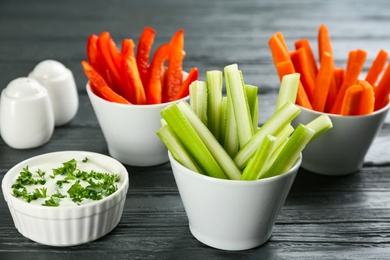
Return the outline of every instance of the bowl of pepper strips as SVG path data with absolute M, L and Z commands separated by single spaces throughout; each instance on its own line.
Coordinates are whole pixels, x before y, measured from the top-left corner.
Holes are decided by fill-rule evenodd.
M 87 42 L 87 51 L 88 61 L 83 60 L 81 64 L 89 81 L 86 85 L 87 92 L 105 139 L 110 156 L 125 164 L 135 166 L 150 166 L 162 164 L 168 162 L 168 156 L 167 149 L 155 133 L 161 127 L 161 119 L 160 110 L 173 102 L 177 102 L 183 99 L 188 99 L 189 93 L 189 85 L 198 78 L 199 73 L 196 67 L 190 69 L 188 73 L 183 70 L 183 61 L 185 57 L 184 44 L 184 30 L 180 29 L 172 36 L 169 42 L 161 44 L 152 54 L 152 49 L 156 32 L 151 27 L 145 27 L 136 46 L 132 39 L 123 39 L 121 49 L 119 49 L 109 32 L 105 31 L 99 35 L 91 34 Z

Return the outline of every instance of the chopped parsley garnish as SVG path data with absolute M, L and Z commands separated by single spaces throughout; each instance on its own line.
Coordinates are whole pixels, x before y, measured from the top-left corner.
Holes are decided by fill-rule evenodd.
M 112 194 L 118 189 L 116 182 L 119 182 L 119 178 L 117 174 L 101 173 L 92 170 L 91 172 L 82 171 L 77 168 L 77 161 L 74 159 L 63 163 L 63 166 L 52 170 L 52 174 L 50 178 L 55 179 L 57 175 L 62 177 L 62 179 L 56 181 L 57 194 L 47 194 L 47 188 L 34 188 L 33 192 L 27 190 L 27 186 L 35 185 L 37 186 L 46 184 L 45 172 L 39 169 L 35 173 L 39 176 L 35 179 L 32 173 L 27 166 L 21 171 L 16 181 L 12 186 L 14 197 L 20 197 L 26 201 L 30 202 L 39 198 L 49 198 L 41 205 L 54 207 L 60 205 L 61 199 L 67 197 L 68 194 L 72 201 L 79 205 L 84 199 L 99 200 Z M 67 191 L 67 196 L 58 191 L 63 188 L 64 183 L 71 184 L 70 188 Z M 81 161 L 84 163 L 89 162 L 87 157 Z M 82 181 L 84 185 L 80 182 Z

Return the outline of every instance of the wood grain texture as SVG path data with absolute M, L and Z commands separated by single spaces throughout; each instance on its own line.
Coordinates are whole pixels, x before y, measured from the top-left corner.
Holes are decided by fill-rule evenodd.
M 205 79 L 205 71 L 213 69 L 222 70 L 224 66 L 237 62 L 247 83 L 259 86 L 259 115 L 261 125 L 273 113 L 279 82 L 267 44 L 270 35 L 278 31 L 283 32 L 289 48 L 293 48 L 293 41 L 306 37 L 311 41 L 313 49 L 317 52 L 316 39 L 318 26 L 322 23 L 327 24 L 332 39 L 335 61 L 338 66 L 344 66 L 350 49 L 362 48 L 368 51 L 368 59 L 364 68 L 363 76 L 379 50 L 390 45 L 390 19 L 389 4 L 387 0 L 369 1 L 339 0 L 276 0 L 272 1 L 200 0 L 195 1 L 163 0 L 63 1 L 37 0 L 1 0 L 0 8 L 0 90 L 15 78 L 26 76 L 38 62 L 48 59 L 58 60 L 72 70 L 77 84 L 80 101 L 80 107 L 75 119 L 66 126 L 57 127 L 49 143 L 41 147 L 27 150 L 15 150 L 9 147 L 0 138 L 0 181 L 9 169 L 17 163 L 32 156 L 59 150 L 83 150 L 108 154 L 105 140 L 85 91 L 86 80 L 79 61 L 86 59 L 85 43 L 91 33 L 99 34 L 107 29 L 119 43 L 124 38 L 133 38 L 136 42 L 144 26 L 154 27 L 157 33 L 155 46 L 168 41 L 175 31 L 182 27 L 185 31 L 185 55 L 184 68 L 199 67 L 201 79 Z M 276 222 L 271 239 L 262 246 L 251 250 L 234 252 L 217 250 L 201 244 L 190 234 L 186 215 L 169 164 L 145 168 L 126 166 L 130 176 L 130 186 L 122 219 L 118 226 L 108 235 L 96 241 L 75 247 L 59 248 L 40 245 L 25 238 L 15 229 L 2 193 L 0 191 L 0 259 L 251 259 L 390 259 L 390 115 L 367 154 L 364 168 L 358 173 L 343 177 L 330 177 L 317 175 L 301 169 Z

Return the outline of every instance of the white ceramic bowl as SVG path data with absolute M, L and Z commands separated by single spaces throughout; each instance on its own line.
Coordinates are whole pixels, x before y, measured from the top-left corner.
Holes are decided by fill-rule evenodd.
M 111 157 L 96 153 L 80 151 L 65 151 L 61 152 L 55 152 L 36 156 L 19 163 L 9 170 L 5 175 L 2 182 L 2 190 L 14 222 L 15 226 L 22 235 L 32 240 L 42 244 L 53 246 L 71 246 L 86 243 L 97 239 L 105 235 L 114 229 L 117 225 L 121 218 L 129 184 L 128 174 L 125 167 L 120 163 Z M 28 203 L 14 196 L 11 186 L 15 181 L 20 172 L 24 167 L 28 166 L 38 165 L 51 162 L 61 164 L 72 159 L 79 161 L 85 158 L 105 169 L 109 172 L 118 174 L 120 179 L 118 186 L 118 190 L 109 196 L 97 201 L 81 205 L 51 207 Z
M 107 101 L 94 94 L 88 82 L 86 88 L 90 100 L 108 146 L 109 154 L 116 159 L 125 164 L 135 166 L 152 166 L 162 164 L 168 162 L 167 149 L 155 132 L 161 127 L 160 118 L 161 120 L 160 110 L 172 103 L 181 101 L 179 100 L 166 103 L 149 105 L 135 105 L 121 104 Z M 187 100 L 189 97 L 183 98 Z
M 359 116 L 344 116 L 332 114 L 328 114 L 334 127 L 306 146 L 303 152 L 302 167 L 312 172 L 325 175 L 345 175 L 357 172 L 362 168 L 366 154 L 378 132 L 379 132 L 390 108 L 390 103 L 383 108 L 370 114 Z M 303 108 L 301 112 L 293 121 L 291 125 L 295 126 L 301 123 L 306 124 L 323 113 Z
M 252 181 L 230 180 L 219 179 L 210 177 L 197 173 L 186 168 L 176 161 L 169 152 L 169 156 L 175 180 L 189 221 L 189 227 L 192 234 L 199 241 L 209 246 L 220 249 L 229 250 L 245 250 L 259 246 L 264 243 L 271 237 L 274 224 L 294 181 L 301 162 L 301 156 L 294 166 L 287 172 L 274 177 Z

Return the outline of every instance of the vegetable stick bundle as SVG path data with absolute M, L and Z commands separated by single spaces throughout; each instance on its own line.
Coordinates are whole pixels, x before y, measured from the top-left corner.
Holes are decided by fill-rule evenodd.
M 255 180 L 272 177 L 286 172 L 295 164 L 306 145 L 334 126 L 327 114 L 319 116 L 305 125 L 301 124 L 295 128 L 291 125 L 292 120 L 301 112 L 301 108 L 295 105 L 300 74 L 296 73 L 283 76 L 274 113 L 260 128 L 258 122 L 258 87 L 244 83 L 242 72 L 235 63 L 224 67 L 224 72 L 216 70 L 206 72 L 206 81 L 194 81 L 190 86 L 190 104 L 184 100 L 169 105 L 160 111 L 162 116 L 161 127 L 157 132 L 157 134 L 176 160 L 184 166 L 193 171 L 216 178 L 238 180 Z M 226 88 L 226 96 L 221 95 L 224 81 Z
M 382 108 L 389 102 L 390 86 L 390 63 L 387 62 L 388 54 L 385 50 L 381 49 L 371 65 L 365 78 L 359 80 L 359 76 L 362 70 L 367 57 L 367 52 L 361 49 L 353 50 L 349 52 L 346 68 L 339 67 L 335 67 L 334 63 L 331 39 L 326 25 L 322 24 L 318 30 L 318 65 L 313 51 L 307 38 L 300 39 L 294 42 L 295 50 L 289 51 L 281 31 L 272 35 L 268 42 L 276 69 L 281 80 L 286 74 L 299 73 L 301 77 L 296 102 L 300 106 L 320 112 L 344 115 L 362 115 L 371 113 Z
M 198 68 L 192 68 L 185 80 L 183 80 L 182 65 L 185 54 L 184 49 L 184 30 L 178 30 L 172 37 L 169 43 L 163 44 L 157 48 L 149 63 L 149 58 L 154 40 L 155 32 L 152 28 L 146 26 L 141 35 L 135 52 L 135 42 L 131 39 L 123 39 L 121 49 L 119 50 L 109 32 L 104 31 L 99 35 L 91 34 L 88 39 L 87 44 L 87 51 L 88 61 L 82 61 L 82 65 L 85 73 L 89 80 L 93 92 L 104 99 L 113 102 L 125 104 L 137 104 L 141 105 L 150 104 L 158 104 L 180 99 L 189 95 L 189 87 L 190 83 L 198 78 Z

